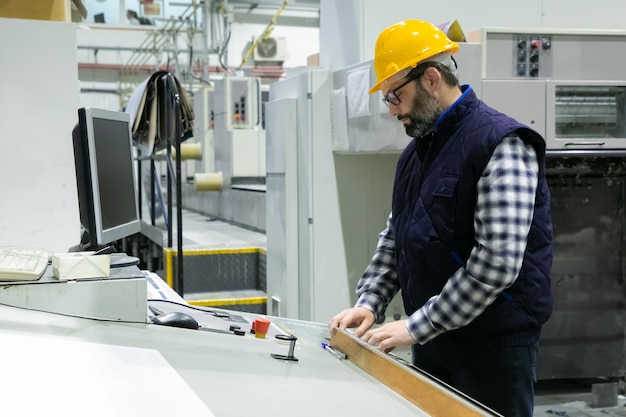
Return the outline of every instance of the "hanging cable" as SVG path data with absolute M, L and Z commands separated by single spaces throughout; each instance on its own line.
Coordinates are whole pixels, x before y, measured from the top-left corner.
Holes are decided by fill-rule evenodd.
M 227 49 L 231 36 L 231 31 L 229 30 L 223 47 L 222 47 L 218 56 L 220 64 L 225 71 L 226 72 L 230 72 L 230 69 L 224 64 L 223 60 L 223 56 L 225 52 Z
M 277 19 L 286 7 L 290 0 L 284 0 L 282 4 L 272 18 L 263 32 L 250 47 L 243 58 L 239 66 L 239 68 L 243 67 L 255 50 L 259 43 L 267 39 L 268 39 L 274 28 Z

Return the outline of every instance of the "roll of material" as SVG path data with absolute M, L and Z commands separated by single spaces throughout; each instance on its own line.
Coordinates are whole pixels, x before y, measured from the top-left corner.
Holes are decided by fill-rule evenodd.
M 181 143 L 181 150 L 182 160 L 202 160 L 202 149 L 200 143 Z M 176 159 L 176 149 L 172 145 L 171 150 L 171 154 L 172 158 Z M 157 155 L 166 155 L 167 151 L 166 149 L 157 152 Z
M 200 143 L 183 143 L 179 146 L 181 146 L 181 160 L 202 160 L 202 149 Z M 176 159 L 176 149 L 172 147 L 172 157 Z
M 194 177 L 194 182 L 196 191 L 221 191 L 222 187 L 222 175 L 221 171 L 216 173 L 196 173 Z

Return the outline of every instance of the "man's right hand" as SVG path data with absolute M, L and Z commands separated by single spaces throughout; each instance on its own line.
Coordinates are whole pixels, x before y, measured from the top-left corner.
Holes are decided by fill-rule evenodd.
M 331 330 L 338 327 L 342 329 L 357 327 L 354 331 L 355 336 L 359 338 L 364 335 L 366 331 L 370 329 L 374 323 L 375 317 L 373 312 L 364 307 L 355 307 L 353 308 L 347 309 L 338 314 L 331 319 L 328 326 L 330 332 Z

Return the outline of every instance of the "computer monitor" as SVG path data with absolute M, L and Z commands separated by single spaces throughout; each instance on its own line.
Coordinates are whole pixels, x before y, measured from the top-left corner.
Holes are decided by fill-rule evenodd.
M 99 13 L 94 15 L 94 22 L 97 23 L 106 23 L 105 20 L 105 14 L 103 13 Z
M 97 250 L 111 243 L 140 232 L 140 226 L 134 157 L 130 127 L 130 115 L 126 113 L 94 108 L 82 108 L 78 110 L 79 121 L 72 133 L 74 150 L 80 219 L 83 230 L 83 234 L 80 244 L 73 250 Z

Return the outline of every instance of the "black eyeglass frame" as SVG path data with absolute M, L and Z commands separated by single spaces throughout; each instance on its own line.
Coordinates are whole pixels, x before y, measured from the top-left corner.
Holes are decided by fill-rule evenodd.
M 401 102 L 396 92 L 411 82 L 416 80 L 422 77 L 426 71 L 427 68 L 432 67 L 436 68 L 440 72 L 442 71 L 441 64 L 437 62 L 430 61 L 423 64 L 423 68 L 419 69 L 418 70 L 419 66 L 410 72 L 409 73 L 409 78 L 404 83 L 392 90 L 385 94 L 381 101 L 387 105 L 392 104 L 396 106 L 400 104 Z M 455 71 L 458 67 L 456 60 L 452 57 L 450 57 L 454 66 Z M 411 76 L 411 72 L 415 73 L 415 74 Z M 417 73 L 414 72 L 418 71 Z
M 386 93 L 382 99 L 383 103 L 387 105 L 392 104 L 396 106 L 400 104 L 401 102 L 396 92 L 411 82 L 422 77 L 423 73 L 418 76 L 410 78 L 399 86 L 392 90 Z

